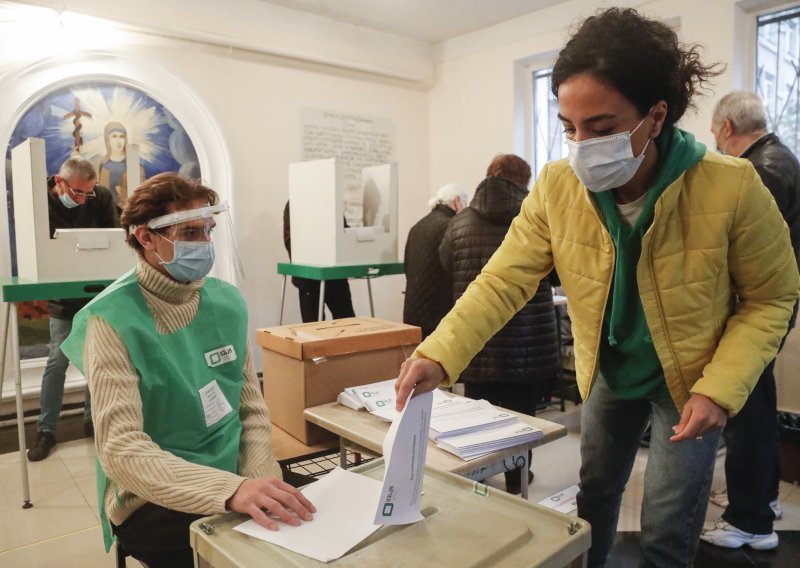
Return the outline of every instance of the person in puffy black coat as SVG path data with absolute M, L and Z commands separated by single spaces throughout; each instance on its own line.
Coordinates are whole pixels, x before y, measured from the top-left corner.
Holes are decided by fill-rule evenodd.
M 450 273 L 444 270 L 439 259 L 439 248 L 447 226 L 454 215 L 465 208 L 468 202 L 468 194 L 466 188 L 458 184 L 451 183 L 441 187 L 429 204 L 433 209 L 410 229 L 406 243 L 404 257 L 406 284 L 403 318 L 403 322 L 421 327 L 423 339 L 433 332 L 441 319 L 453 306 L 452 280 Z
M 466 396 L 475 399 L 485 399 L 493 404 L 534 416 L 538 400 L 552 389 L 560 362 L 555 312 L 550 282 L 543 280 L 534 297 L 484 346 L 458 379 L 464 384 Z M 512 154 L 502 154 L 495 157 L 489 166 L 486 178 L 478 185 L 470 205 L 451 220 L 439 249 L 442 264 L 453 280 L 453 299 L 458 300 L 502 242 L 512 221 L 519 213 L 531 176 L 530 167 L 524 159 Z M 506 472 L 506 487 L 509 492 L 518 493 L 520 489 L 519 470 Z

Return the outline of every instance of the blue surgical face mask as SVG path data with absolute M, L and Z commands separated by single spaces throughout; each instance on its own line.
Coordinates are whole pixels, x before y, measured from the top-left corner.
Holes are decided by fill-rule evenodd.
M 59 198 L 62 203 L 66 208 L 71 209 L 79 206 L 80 204 L 76 202 L 65 192 L 59 194 Z
M 171 241 L 165 237 L 158 235 L 174 245 L 174 253 L 172 262 L 166 262 L 156 253 L 162 265 L 175 280 L 185 282 L 199 280 L 207 276 L 213 266 L 215 255 L 214 247 L 212 241 Z

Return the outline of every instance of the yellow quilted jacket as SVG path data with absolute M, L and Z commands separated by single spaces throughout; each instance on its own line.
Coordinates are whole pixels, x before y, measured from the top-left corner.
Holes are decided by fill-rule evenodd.
M 646 320 L 672 399 L 680 410 L 693 392 L 708 396 L 732 415 L 739 411 L 767 363 L 775 357 L 797 297 L 800 281 L 787 227 L 775 203 L 748 161 L 707 152 L 703 159 L 668 186 L 656 203 L 653 223 L 644 236 L 636 275 Z M 538 283 L 555 265 L 567 296 L 575 345 L 577 381 L 582 396 L 586 399 L 597 374 L 602 322 L 613 273 L 615 249 L 598 208 L 564 159 L 546 165 L 497 252 L 434 332 L 414 353 L 441 363 L 452 384 L 482 346 L 535 293 Z

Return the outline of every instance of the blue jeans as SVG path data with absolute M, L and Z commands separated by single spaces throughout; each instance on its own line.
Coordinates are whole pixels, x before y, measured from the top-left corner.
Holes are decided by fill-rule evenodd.
M 684 567 L 692 565 L 705 518 L 720 432 L 704 434 L 702 439 L 673 443 L 669 441 L 672 426 L 678 424 L 680 416 L 672 400 L 619 399 L 611 392 L 602 376 L 598 376 L 582 411 L 580 490 L 577 496 L 578 515 L 591 524 L 592 543 L 587 560 L 589 568 L 604 566 L 615 537 L 622 495 L 629 479 L 642 434 L 649 420 L 652 427 L 651 443 L 644 479 L 644 493 L 641 514 L 641 566 Z
M 49 354 L 42 380 L 40 395 L 40 413 L 37 423 L 37 429 L 41 432 L 49 432 L 55 434 L 57 430 L 58 421 L 63 402 L 64 385 L 69 361 L 61 350 L 60 346 L 69 335 L 72 327 L 72 320 L 50 317 L 49 323 L 50 335 Z M 91 420 L 91 408 L 89 392 L 87 387 L 85 397 L 84 419 L 87 421 Z

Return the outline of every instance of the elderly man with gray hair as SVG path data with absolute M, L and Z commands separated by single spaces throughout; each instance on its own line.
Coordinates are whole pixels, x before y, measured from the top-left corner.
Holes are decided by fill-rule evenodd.
M 63 162 L 57 174 L 49 177 L 47 181 L 50 234 L 52 239 L 56 229 L 89 228 L 119 228 L 119 217 L 110 192 L 107 188 L 97 185 L 95 168 L 87 159 L 77 156 Z M 91 299 L 64 299 L 48 301 L 50 341 L 48 358 L 42 380 L 40 395 L 40 413 L 37 423 L 38 436 L 34 445 L 28 452 L 28 461 L 39 461 L 47 458 L 56 443 L 56 433 L 63 400 L 65 377 L 69 362 L 60 349 L 60 345 L 71 332 L 73 316 Z M 90 405 L 90 400 L 87 389 L 84 409 L 85 431 L 87 435 L 92 433 Z
M 772 522 L 783 514 L 778 499 L 780 468 L 778 452 L 777 407 L 773 360 L 765 369 L 740 413 L 728 421 L 723 433 L 727 448 L 725 463 L 727 490 L 713 493 L 711 501 L 726 508 L 721 518 L 703 529 L 701 540 L 726 548 L 738 548 L 744 545 L 763 550 L 778 547 L 778 537 Z M 764 184 L 771 192 L 788 227 L 795 256 L 800 248 L 800 164 L 794 154 L 775 134 L 768 131 L 766 110 L 763 102 L 754 92 L 736 91 L 723 97 L 715 107 L 711 129 L 720 153 L 750 160 Z M 797 312 L 796 306 L 788 330 L 793 328 Z
M 420 326 L 423 338 L 432 333 L 441 319 L 453 305 L 452 277 L 440 263 L 438 250 L 447 226 L 454 215 L 465 208 L 468 202 L 468 194 L 465 187 L 456 183 L 448 183 L 440 188 L 428 203 L 432 210 L 421 219 L 410 229 L 406 243 L 404 255 L 404 263 L 407 282 L 406 286 L 403 316 L 404 323 Z

